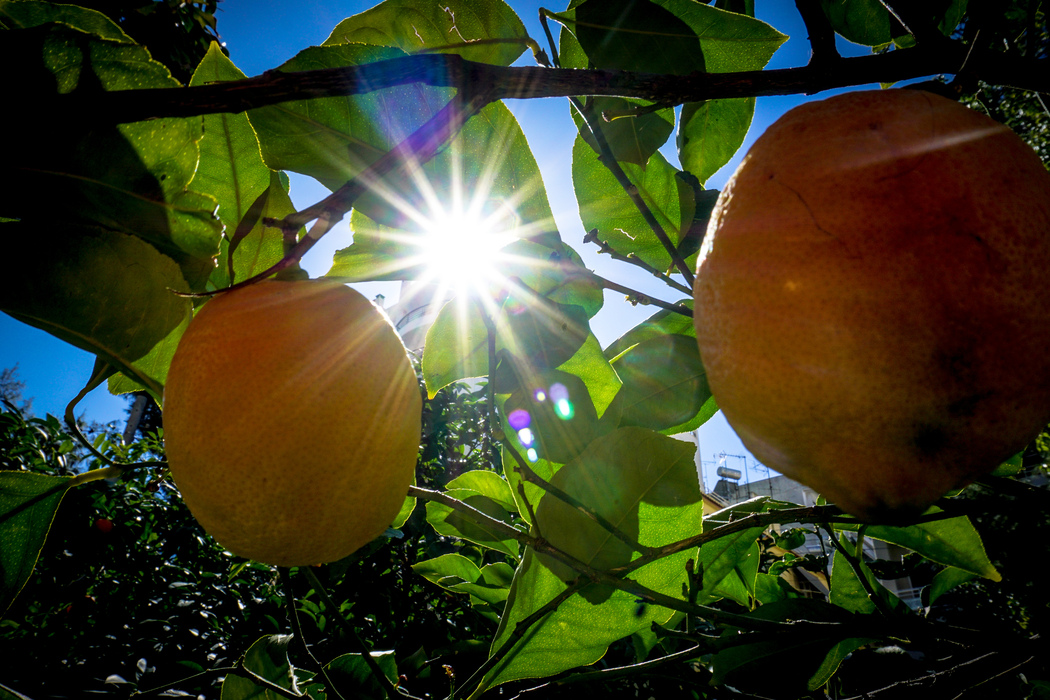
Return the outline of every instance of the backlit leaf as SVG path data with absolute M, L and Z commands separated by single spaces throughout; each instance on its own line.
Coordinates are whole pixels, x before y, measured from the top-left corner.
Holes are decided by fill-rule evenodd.
M 597 440 L 585 454 L 550 477 L 558 486 L 583 501 L 648 547 L 679 540 L 684 532 L 696 531 L 703 507 L 692 456 L 693 446 L 639 428 L 625 428 Z M 486 677 L 485 686 L 521 678 L 546 676 L 599 660 L 612 642 L 670 619 L 674 611 L 638 602 L 637 598 L 621 591 L 591 591 L 594 602 L 577 593 L 531 628 Z M 633 555 L 585 515 L 547 493 L 537 509 L 538 528 L 553 544 L 598 567 L 629 561 Z M 571 570 L 554 572 L 528 549 L 518 569 L 492 649 L 499 649 L 519 622 L 542 607 L 566 587 L 560 577 L 572 578 Z M 678 597 L 686 575 L 684 562 L 695 554 L 687 551 L 658 560 L 630 574 L 642 585 Z
M 68 225 L 48 231 L 22 222 L 3 224 L 7 253 L 19 262 L 0 281 L 0 308 L 8 314 L 104 359 L 159 396 L 166 377 L 169 355 L 191 316 L 191 301 L 175 295 L 172 290 L 187 290 L 177 265 L 141 239 L 108 230 Z M 42 237 L 46 237 L 46 245 L 40 245 Z
M 372 8 L 348 18 L 338 24 L 323 45 L 350 43 L 393 46 L 409 53 L 457 44 L 466 44 L 441 51 L 461 55 L 468 60 L 509 66 L 525 49 L 524 41 L 469 46 L 473 42 L 490 39 L 524 39 L 528 33 L 513 10 L 501 0 L 445 0 L 440 3 L 423 3 L 413 0 L 387 0 Z
M 22 471 L 0 471 L 0 617 L 4 614 L 31 575 L 69 481 L 69 477 L 60 477 Z

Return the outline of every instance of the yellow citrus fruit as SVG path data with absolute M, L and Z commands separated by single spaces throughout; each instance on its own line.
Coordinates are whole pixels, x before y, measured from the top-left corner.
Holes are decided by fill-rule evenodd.
M 163 410 L 165 445 L 172 477 L 195 518 L 220 544 L 238 555 L 277 566 L 309 565 L 342 559 L 382 533 L 397 515 L 413 478 L 420 436 L 421 398 L 415 374 L 405 349 L 388 319 L 361 294 L 334 281 L 266 281 L 214 297 L 203 306 L 181 340 L 167 376 Z
M 1050 421 L 1050 209 L 1050 176 L 1032 150 L 1009 129 L 951 100 L 917 90 L 858 91 L 799 106 L 787 113 L 757 140 L 719 197 L 701 250 L 694 293 L 696 327 L 702 359 L 714 397 L 743 442 L 765 464 L 812 487 L 849 512 L 864 519 L 907 519 L 949 491 L 994 468 L 1021 449 Z

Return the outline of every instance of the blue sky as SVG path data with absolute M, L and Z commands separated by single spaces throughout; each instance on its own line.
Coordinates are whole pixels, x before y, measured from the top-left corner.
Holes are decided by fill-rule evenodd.
M 281 64 L 305 47 L 321 43 L 341 20 L 366 9 L 375 3 L 325 0 L 224 0 L 219 5 L 218 28 L 235 64 L 250 77 Z M 635 275 L 631 267 L 615 263 L 582 244 L 583 231 L 571 182 L 570 156 L 575 134 L 566 99 L 508 101 L 536 156 L 562 238 L 582 255 L 587 265 L 607 277 L 673 301 L 666 288 L 645 274 Z M 25 396 L 34 398 L 33 413 L 61 415 L 67 402 L 80 391 L 90 372 L 94 357 L 0 313 L 0 369 L 18 365 L 19 377 L 26 385 Z M 791 37 L 773 57 L 769 68 L 803 66 L 810 56 L 806 33 L 792 2 L 759 2 L 756 9 L 761 18 Z M 748 467 L 750 480 L 764 478 L 768 474 L 752 469 L 752 459 L 720 414 L 701 429 L 700 448 L 704 462 L 713 462 L 719 453 L 747 456 L 730 458 L 727 465 L 739 469 Z M 633 307 L 623 302 L 621 295 L 606 292 L 606 305 L 591 325 L 604 345 L 653 313 L 653 308 Z M 754 121 L 747 142 L 736 158 L 706 184 L 711 188 L 721 188 L 751 141 L 784 111 L 808 98 L 800 96 L 758 98 Z M 303 263 L 313 277 L 327 272 L 333 252 L 350 244 L 351 235 L 345 221 L 319 243 Z M 124 422 L 125 401 L 99 388 L 82 401 L 79 408 L 89 420 Z M 300 207 L 311 203 L 328 194 L 324 188 L 310 179 L 293 175 L 291 195 Z M 540 2 L 509 0 L 531 35 L 545 45 L 538 17 Z M 396 283 L 360 285 L 366 295 L 384 294 L 389 301 L 397 298 Z M 714 486 L 714 464 L 705 466 L 704 475 L 708 487 Z M 865 53 L 866 49 L 842 46 L 843 53 Z M 671 146 L 664 151 L 674 164 L 678 161 Z M 531 57 L 527 53 L 519 62 L 526 65 Z M 559 11 L 563 5 L 549 5 Z

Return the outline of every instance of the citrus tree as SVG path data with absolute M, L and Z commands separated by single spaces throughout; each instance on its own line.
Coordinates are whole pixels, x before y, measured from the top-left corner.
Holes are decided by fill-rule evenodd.
M 974 488 L 944 477 L 955 465 L 911 454 L 910 482 L 892 472 L 890 493 L 923 486 L 921 506 L 954 486 L 951 496 L 911 513 L 851 506 L 887 484 L 868 475 L 836 490 L 850 510 L 756 498 L 724 509 L 700 492 L 692 444 L 671 437 L 697 429 L 719 409 L 705 370 L 724 319 L 694 325 L 694 282 L 734 198 L 704 186 L 743 144 L 758 97 L 920 79 L 927 103 L 958 97 L 1018 118 L 1003 87 L 1033 95 L 1017 125 L 1045 144 L 1048 45 L 1043 2 L 796 0 L 813 48 L 807 66 L 763 70 L 785 36 L 744 2 L 588 0 L 540 13 L 545 37 L 533 38 L 503 0 L 389 0 L 339 23 L 325 42 L 249 79 L 212 43 L 184 85 L 174 76 L 191 49 L 158 58 L 121 18 L 76 5 L 2 0 L 0 51 L 18 133 L 7 146 L 0 209 L 10 265 L 0 284 L 0 309 L 98 357 L 81 395 L 104 384 L 114 393 L 144 391 L 179 416 L 167 434 L 124 445 L 111 434 L 83 440 L 70 401 L 65 427 L 6 406 L 0 482 L 0 625 L 5 643 L 0 698 L 55 697 L 100 690 L 121 695 L 223 697 L 556 697 L 585 691 L 703 698 L 960 696 L 970 691 L 1031 698 L 1047 692 L 1035 562 L 1008 545 L 1045 529 L 1043 494 L 1010 477 L 1041 463 L 1044 441 L 1024 446 L 1050 418 L 1042 402 L 1042 359 L 943 353 L 948 372 L 877 410 L 908 416 L 915 396 L 939 393 L 977 362 L 1008 364 L 1005 379 L 951 404 L 953 424 L 871 417 L 874 424 L 912 424 L 921 450 L 984 460 L 961 475 L 996 472 Z M 399 345 L 313 362 L 326 340 L 357 349 L 360 333 L 326 304 L 318 324 L 275 310 L 201 330 L 216 309 L 264 292 L 378 280 L 414 280 L 442 303 L 415 364 L 421 396 L 391 400 L 374 379 L 408 361 Z M 578 135 L 570 158 L 585 240 L 632 272 L 617 280 L 594 274 L 558 233 L 533 154 L 505 99 L 565 98 Z M 990 156 L 1029 205 L 997 207 L 1037 241 L 1050 235 L 1046 172 L 1009 147 Z M 604 348 L 589 327 L 609 289 L 655 309 L 652 316 Z M 305 281 L 301 256 L 346 216 L 355 235 L 322 281 Z M 776 424 L 823 426 L 818 445 L 850 445 L 848 420 L 830 425 L 816 393 Z M 972 402 L 1003 393 L 1025 425 L 966 423 Z M 373 454 L 379 444 L 414 448 L 421 443 L 411 487 Z M 301 210 L 289 199 L 287 170 L 318 179 L 332 194 Z M 903 567 L 928 583 L 916 610 L 883 584 Z M 330 554 L 312 516 L 345 501 L 356 508 L 322 524 L 356 551 Z M 972 329 L 976 336 L 1009 331 L 1042 342 L 1030 314 Z M 866 558 L 866 538 L 909 549 L 903 564 Z M 368 437 L 318 443 L 310 429 L 345 423 Z M 984 253 L 988 269 L 1023 268 L 1035 242 L 1003 259 Z M 988 217 L 1003 200 L 997 192 L 957 197 Z M 624 281 L 640 270 L 664 283 L 664 294 L 641 293 Z M 951 249 L 924 256 L 967 283 Z M 870 56 L 841 57 L 835 36 L 872 48 Z M 361 525 L 356 514 L 390 498 L 380 521 Z M 823 558 L 794 554 L 807 535 L 824 544 Z M 882 122 L 853 113 L 854 131 L 881 133 Z M 1016 434 L 1002 447 L 983 451 L 987 432 Z M 908 217 L 893 201 L 863 217 Z M 856 454 L 837 454 L 832 469 L 848 474 Z M 353 471 L 350 485 L 331 475 L 327 460 Z M 747 430 L 766 405 L 737 410 Z M 214 4 L 194 3 L 206 35 Z M 778 375 L 748 374 L 776 394 Z M 90 450 L 74 464 L 71 434 Z M 877 179 L 891 180 L 916 171 L 909 163 Z M 959 214 L 950 228 L 979 240 Z M 664 153 L 673 132 L 680 170 Z M 825 587 L 804 591 L 803 569 Z M 266 335 L 281 335 L 286 348 L 273 352 Z M 763 351 L 779 357 L 775 331 Z M 995 296 L 973 283 L 973 299 Z

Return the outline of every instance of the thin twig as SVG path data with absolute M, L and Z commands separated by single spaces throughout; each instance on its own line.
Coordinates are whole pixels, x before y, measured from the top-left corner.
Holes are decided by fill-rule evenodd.
M 350 640 L 357 646 L 362 657 L 368 667 L 374 679 L 390 700 L 405 698 L 409 700 L 419 700 L 408 694 L 402 692 L 394 686 L 372 656 L 370 651 L 359 636 L 354 628 L 344 617 L 311 567 L 300 567 L 299 571 L 307 578 L 314 590 L 318 592 L 326 609 Z
M 247 279 L 220 290 L 180 294 L 189 297 L 205 297 L 247 286 L 297 265 L 305 253 L 339 221 L 350 211 L 359 197 L 391 173 L 407 175 L 427 162 L 450 140 L 456 136 L 465 122 L 493 100 L 485 93 L 477 93 L 466 99 L 458 95 L 410 135 L 329 196 L 305 209 L 290 214 L 280 220 L 264 219 L 267 225 L 280 227 L 286 237 L 292 235 L 309 222 L 314 221 L 313 227 L 273 266 Z
M 346 700 L 329 676 L 325 667 L 315 656 L 306 641 L 296 607 L 296 600 L 289 572 L 286 567 L 277 567 L 284 591 L 284 595 L 289 617 L 293 627 L 293 632 L 307 656 L 317 668 L 327 686 L 327 691 L 332 693 L 341 700 Z
M 637 266 L 656 277 L 668 285 L 688 295 L 692 295 L 692 289 L 675 280 L 663 272 L 645 262 L 633 254 L 623 255 L 613 249 L 608 242 L 598 239 L 598 229 L 593 229 L 584 236 L 583 243 L 596 243 L 599 247 L 598 254 L 609 254 L 613 259 Z
M 827 533 L 837 553 L 845 559 L 863 588 L 868 598 L 879 612 L 885 616 L 890 616 L 893 612 L 871 584 L 867 576 L 860 558 L 863 545 L 863 528 L 857 533 L 856 554 L 849 551 L 838 539 L 830 526 L 822 523 L 820 527 Z
M 637 187 L 619 164 L 592 109 L 582 101 L 575 97 L 569 97 L 570 101 L 584 119 L 594 138 L 600 153 L 600 160 L 615 178 L 637 209 L 647 224 L 670 257 L 672 264 L 683 277 L 687 285 L 692 287 L 694 280 L 693 274 L 686 263 L 678 254 L 677 247 L 670 239 L 663 227 L 657 220 L 651 209 L 642 196 Z
M 633 289 L 612 281 L 591 272 L 591 277 L 600 283 L 602 287 L 621 293 L 625 294 L 630 302 L 646 305 L 652 305 L 691 318 L 693 317 L 693 310 L 679 303 L 670 303 L 645 294 Z

